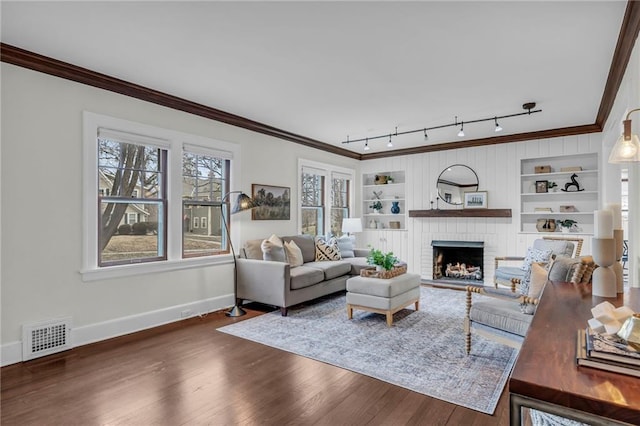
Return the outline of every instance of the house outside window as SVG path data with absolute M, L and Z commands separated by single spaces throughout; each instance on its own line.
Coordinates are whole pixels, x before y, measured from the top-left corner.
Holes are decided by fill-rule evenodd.
M 313 161 L 300 159 L 299 163 L 300 177 L 300 233 L 314 235 L 341 235 L 342 219 L 349 216 L 352 206 L 352 191 L 355 171 Z M 328 213 L 325 206 L 329 206 Z

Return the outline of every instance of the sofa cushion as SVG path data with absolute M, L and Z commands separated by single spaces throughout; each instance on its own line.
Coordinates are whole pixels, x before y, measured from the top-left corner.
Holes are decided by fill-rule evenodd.
M 493 299 L 489 301 L 474 301 L 469 314 L 471 320 L 490 327 L 506 331 L 521 336 L 525 336 L 533 317 L 532 315 L 526 315 L 521 312 L 518 304 L 511 301 Z
M 350 274 L 352 267 L 350 263 L 343 261 L 319 261 L 306 263 L 305 262 L 304 266 L 318 269 L 324 272 L 324 280 L 329 280 L 337 277 L 345 275 Z
M 281 237 L 284 242 L 290 241 L 295 241 L 296 245 L 300 248 L 303 256 L 303 263 L 315 261 L 315 244 L 313 236 L 305 234 Z
M 300 249 L 295 242 L 294 240 L 290 241 L 284 242 L 284 246 L 288 263 L 293 267 L 301 266 L 304 262 L 302 253 Z
M 351 258 L 355 257 L 354 248 L 354 240 L 352 236 L 343 235 L 337 239 L 338 246 L 340 253 L 342 259 Z
M 330 261 L 341 260 L 340 252 L 338 246 L 336 239 L 334 238 L 329 239 L 328 241 L 321 237 L 317 237 L 315 243 L 315 261 Z
M 321 282 L 324 280 L 324 272 L 318 268 L 314 268 L 303 265 L 298 267 L 290 269 L 290 289 L 294 290 L 312 286 Z
M 284 248 L 282 240 L 274 234 L 268 239 L 262 241 L 261 247 L 263 254 L 263 260 L 270 261 L 287 262 Z
M 572 257 L 574 249 L 574 243 L 569 241 L 561 240 L 554 240 L 538 239 L 533 242 L 533 248 L 537 249 L 542 251 L 551 250 L 553 255 L 557 257 Z

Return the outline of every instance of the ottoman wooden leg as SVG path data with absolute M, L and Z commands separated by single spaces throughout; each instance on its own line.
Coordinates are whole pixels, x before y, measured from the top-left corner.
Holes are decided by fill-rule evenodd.
M 415 310 L 418 311 L 419 309 L 419 301 L 418 299 L 415 303 Z
M 352 319 L 353 309 L 353 307 L 349 304 L 347 304 L 347 313 L 348 319 Z
M 393 314 L 391 311 L 387 311 L 386 314 L 386 318 L 387 326 L 390 327 L 392 326 L 393 320 Z

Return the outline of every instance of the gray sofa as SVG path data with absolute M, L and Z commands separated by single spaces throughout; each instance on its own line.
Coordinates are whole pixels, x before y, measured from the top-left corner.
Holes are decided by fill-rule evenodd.
M 262 240 L 250 240 L 244 244 L 241 257 L 237 259 L 237 297 L 240 303 L 245 300 L 252 301 L 279 307 L 282 315 L 286 316 L 289 307 L 326 295 L 346 289 L 346 282 L 349 277 L 360 274 L 360 270 L 369 266 L 365 260 L 369 250 L 363 249 L 341 250 L 342 260 L 326 261 L 315 261 L 315 241 L 313 236 L 307 235 L 280 237 L 285 242 L 293 240 L 302 252 L 304 264 L 300 266 L 293 267 L 286 262 L 263 260 L 263 252 L 261 246 Z

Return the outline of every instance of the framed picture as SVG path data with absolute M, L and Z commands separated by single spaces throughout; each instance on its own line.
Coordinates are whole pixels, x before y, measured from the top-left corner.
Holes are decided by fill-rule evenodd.
M 252 220 L 290 220 L 290 187 L 284 187 L 259 184 L 252 184 L 252 197 L 258 206 L 252 210 Z
M 540 180 L 542 181 L 536 181 L 536 193 L 547 193 L 548 191 L 548 181 L 544 180 Z
M 487 191 L 481 191 L 477 192 L 464 192 L 464 201 L 463 208 L 488 208 L 488 195 Z

